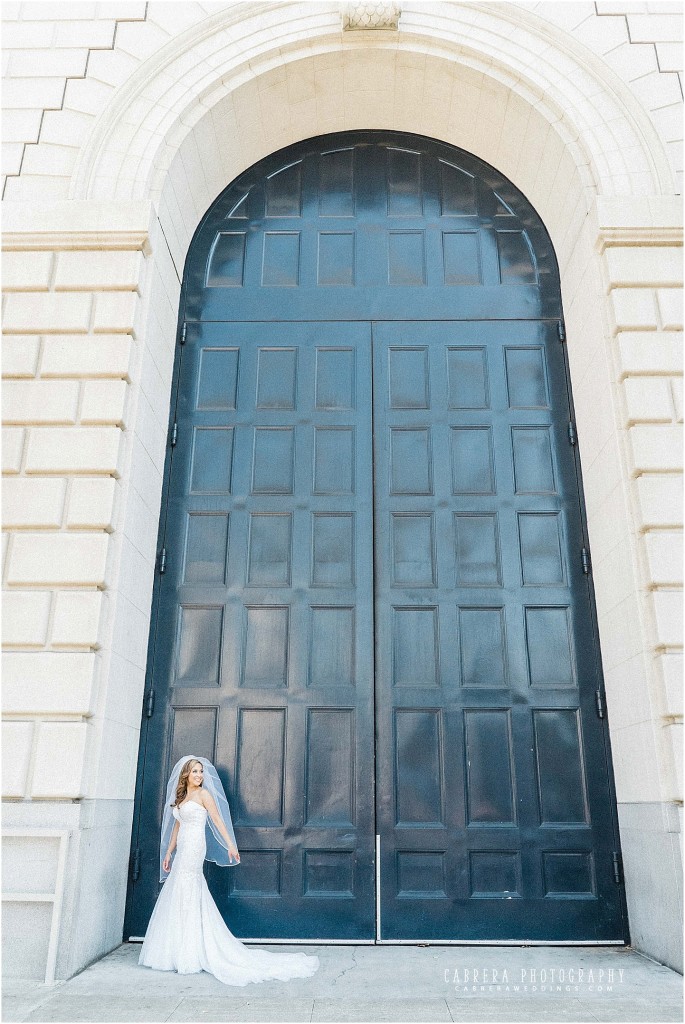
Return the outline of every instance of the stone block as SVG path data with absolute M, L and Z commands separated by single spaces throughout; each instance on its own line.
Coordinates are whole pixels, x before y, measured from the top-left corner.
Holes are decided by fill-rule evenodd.
M 3 105 L 12 109 L 27 109 L 31 110 L 58 109 L 62 106 L 65 86 L 65 81 L 63 77 L 30 77 L 18 78 L 6 78 L 3 82 Z
M 23 19 L 27 21 L 40 20 L 56 21 L 61 20 L 92 19 L 96 17 L 97 9 L 96 3 L 83 0 L 77 0 L 70 2 L 63 1 L 56 5 L 53 0 L 32 0 L 22 4 L 21 11 Z
M 46 377 L 99 377 L 128 378 L 132 349 L 132 338 L 128 335 L 99 335 L 86 338 L 70 336 L 44 339 L 41 363 L 41 376 Z
M 59 253 L 55 278 L 55 290 L 99 291 L 112 290 L 136 290 L 139 285 L 142 268 L 142 253 L 138 251 L 122 251 L 72 251 Z
M 119 428 L 114 427 L 36 428 L 31 430 L 27 449 L 26 473 L 98 473 L 117 474 L 121 432 Z
M 115 491 L 115 481 L 112 477 L 102 478 L 77 478 L 72 481 L 67 513 L 67 527 L 74 529 L 95 528 L 108 530 L 112 529 Z
M 60 77 L 84 77 L 89 51 L 85 48 L 71 48 L 58 50 L 53 48 L 48 49 L 15 49 L 11 51 L 9 67 L 9 77 L 16 78 L 39 76 Z
M 627 18 L 631 42 L 636 43 L 643 43 L 670 42 L 682 40 L 683 25 L 681 13 L 673 7 L 673 14 L 628 14 Z
M 11 424 L 49 423 L 60 424 L 72 424 L 76 422 L 79 396 L 79 386 L 78 382 L 34 380 L 30 381 L 3 381 L 2 389 L 3 422 Z
M 2 377 L 7 378 L 30 378 L 36 375 L 40 348 L 40 336 L 22 335 L 15 336 L 5 335 L 2 341 Z
M 4 9 L 7 5 L 3 3 L 2 44 L 4 49 L 8 50 L 17 49 L 35 49 L 48 48 L 52 45 L 54 37 L 54 24 L 47 22 L 9 22 L 4 19 Z
M 88 728 L 87 723 L 65 722 L 41 722 L 37 729 L 36 748 L 31 793 L 32 798 L 75 799 L 84 795 L 83 776 Z
M 683 715 L 683 657 L 682 652 L 668 652 L 658 656 L 658 661 L 661 667 L 666 694 L 666 710 L 669 715 Z
M 619 288 L 611 291 L 610 295 L 613 309 L 616 330 L 621 331 L 634 329 L 657 328 L 657 313 L 654 293 L 651 289 L 633 288 Z
M 83 394 L 81 406 L 80 423 L 85 424 L 114 424 L 118 426 L 125 426 L 125 411 L 127 398 L 128 386 L 126 380 L 88 380 L 83 385 Z
M 683 579 L 683 540 L 682 531 L 672 531 L 660 530 L 648 532 L 644 537 L 644 542 L 649 573 L 650 583 L 656 585 L 682 585 Z
M 99 20 L 74 20 L 58 22 L 55 28 L 55 35 L 53 45 L 58 48 L 67 47 L 85 47 L 89 49 L 109 49 L 113 47 L 116 24 L 115 19 Z
M 629 246 L 607 247 L 605 255 L 611 286 L 631 286 L 640 287 L 679 286 L 682 282 L 683 273 L 682 258 L 682 248 L 674 246 L 648 247 Z
M 19 175 L 22 165 L 25 148 L 24 143 L 15 143 L 3 142 L 0 148 L 3 175 Z
M 657 299 L 662 328 L 665 330 L 682 330 L 683 326 L 683 293 L 681 288 L 661 288 L 657 290 Z
M 683 522 L 683 477 L 679 474 L 650 474 L 639 476 L 634 483 L 637 489 L 643 527 L 668 527 L 681 526 Z
M 58 714 L 91 715 L 94 696 L 94 676 L 97 656 L 89 652 L 6 652 L 3 656 L 3 705 L 6 712 L 15 714 L 56 715 Z
M 92 301 L 91 295 L 80 293 L 42 294 L 10 293 L 5 298 L 4 327 L 10 333 L 86 333 L 89 327 Z
M 137 292 L 122 292 L 98 293 L 95 298 L 95 311 L 93 325 L 93 330 L 98 333 L 122 332 L 128 334 L 133 333 L 137 299 Z
M 2 725 L 2 797 L 7 798 L 22 798 L 25 793 L 33 739 L 34 727 L 33 723 L 27 722 L 12 722 L 4 721 Z
M 20 591 L 6 590 L 3 595 L 2 634 L 2 641 L 4 645 L 16 647 L 28 646 L 41 647 L 46 644 L 52 593 L 44 591 Z M 7 697 L 6 679 L 4 685 L 4 696 Z M 3 703 L 4 711 L 8 710 L 7 706 Z
M 655 613 L 656 622 L 657 642 L 660 646 L 671 647 L 682 647 L 683 641 L 683 595 L 682 590 L 657 590 L 652 593 L 652 597 Z
M 673 418 L 673 409 L 668 377 L 630 377 L 625 379 L 623 383 L 626 400 L 627 418 L 628 425 L 638 422 L 671 422 Z
M 38 139 L 40 128 L 42 110 L 8 110 L 3 111 L 3 139 L 7 142 L 36 143 Z
M 659 68 L 662 73 L 667 72 L 679 72 L 683 70 L 683 46 L 678 42 L 667 41 L 665 42 L 659 42 L 655 45 L 658 61 Z
M 53 256 L 52 252 L 28 251 L 8 251 L 3 254 L 2 261 L 2 291 L 46 291 L 49 287 L 52 270 Z
M 657 332 L 628 332 L 617 335 L 619 363 L 622 376 L 633 374 L 678 374 L 682 372 L 683 358 L 681 337 L 667 333 Z
M 78 146 L 72 145 L 49 143 L 41 140 L 38 145 L 26 148 L 22 163 L 22 174 L 28 176 L 44 176 L 48 177 L 61 176 L 71 176 L 78 156 Z
M 17 473 L 20 471 L 24 448 L 24 440 L 25 430 L 22 428 L 5 428 L 2 432 L 2 473 Z
M 98 647 L 98 633 L 102 600 L 102 591 L 61 591 L 55 594 L 51 641 L 54 646 L 66 646 L 70 647 L 85 646 L 93 648 Z
M 2 520 L 5 528 L 59 528 L 62 522 L 66 489 L 66 481 L 58 478 L 43 478 L 9 477 L 3 483 Z
M 107 552 L 109 536 L 103 533 L 80 533 L 76 534 L 48 533 L 22 533 L 15 534 L 10 551 L 7 570 L 7 583 L 11 585 L 63 585 L 104 586 Z
M 682 433 L 680 426 L 663 424 L 656 425 L 648 424 L 640 424 L 630 428 L 628 432 L 631 444 L 634 472 L 681 471 L 683 466 Z

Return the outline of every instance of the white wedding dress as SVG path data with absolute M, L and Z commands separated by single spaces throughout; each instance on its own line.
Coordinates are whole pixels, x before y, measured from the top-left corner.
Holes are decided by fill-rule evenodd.
M 173 807 L 173 815 L 180 822 L 176 851 L 169 875 L 164 883 L 152 913 L 139 957 L 138 964 L 158 970 L 177 971 L 180 975 L 208 971 L 225 984 L 242 986 L 255 982 L 311 977 L 319 967 L 318 957 L 300 953 L 276 953 L 246 947 L 226 926 L 208 888 L 203 872 L 206 849 L 205 831 L 207 810 L 194 800 L 186 800 L 179 808 Z

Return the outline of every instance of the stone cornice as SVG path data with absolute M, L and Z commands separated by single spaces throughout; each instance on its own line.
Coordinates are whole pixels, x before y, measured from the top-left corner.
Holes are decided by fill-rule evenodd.
M 2 248 L 7 251 L 26 250 L 109 250 L 115 249 L 150 251 L 149 235 L 153 208 L 150 202 L 108 202 L 64 200 L 48 204 L 9 202 L 2 203 Z

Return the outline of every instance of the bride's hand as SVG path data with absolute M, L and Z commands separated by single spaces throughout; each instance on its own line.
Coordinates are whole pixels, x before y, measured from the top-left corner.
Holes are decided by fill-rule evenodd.
M 167 854 L 164 859 L 163 864 L 163 869 L 165 872 L 169 872 L 170 868 L 170 854 Z
M 238 862 L 240 862 L 240 856 L 237 847 L 233 846 L 234 847 L 229 848 L 229 855 L 233 858 Z

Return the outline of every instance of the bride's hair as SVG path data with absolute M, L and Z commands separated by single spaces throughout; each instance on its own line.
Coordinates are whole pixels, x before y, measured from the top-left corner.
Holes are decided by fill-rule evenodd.
M 176 793 L 176 797 L 174 802 L 171 806 L 176 806 L 183 802 L 187 794 L 188 784 L 188 777 L 192 769 L 193 765 L 202 763 L 194 759 L 189 759 L 183 766 L 180 773 Z

